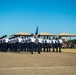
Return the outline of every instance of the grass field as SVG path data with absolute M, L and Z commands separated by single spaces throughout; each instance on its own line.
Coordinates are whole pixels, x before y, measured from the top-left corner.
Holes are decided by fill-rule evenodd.
M 76 49 L 62 49 L 62 53 L 50 52 L 43 52 L 40 54 L 39 54 L 36 52 L 34 52 L 33 56 L 30 52 L 26 53 L 28 52 L 15 53 L 17 52 L 10 52 L 4 53 L 6 52 L 0 52 L 0 75 L 76 75 Z

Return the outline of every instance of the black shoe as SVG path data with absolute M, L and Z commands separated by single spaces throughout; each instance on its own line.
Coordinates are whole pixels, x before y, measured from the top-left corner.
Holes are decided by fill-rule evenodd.
M 51 52 L 51 50 L 48 51 Z
M 56 52 L 58 52 L 57 50 Z
M 38 52 L 39 55 L 41 52 Z
M 33 52 L 30 53 L 33 54 Z
M 20 54 L 20 49 L 19 52 Z
M 55 50 L 52 51 L 55 52 Z
M 60 53 L 62 52 L 60 51 L 59 51 Z

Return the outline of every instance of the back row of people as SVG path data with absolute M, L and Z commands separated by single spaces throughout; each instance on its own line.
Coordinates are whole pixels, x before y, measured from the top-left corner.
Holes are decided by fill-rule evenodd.
M 0 50 L 3 51 L 7 52 L 8 48 L 10 51 L 20 52 L 21 50 L 24 51 L 28 51 L 26 52 L 30 51 L 32 55 L 34 51 L 38 51 L 39 55 L 43 49 L 44 53 L 46 50 L 47 52 L 51 51 L 51 48 L 54 49 L 52 51 L 55 52 L 55 48 L 57 53 L 58 51 L 61 52 L 62 42 L 63 42 L 61 37 L 55 39 L 53 36 L 53 39 L 50 39 L 47 35 L 47 38 L 44 37 L 43 39 L 39 36 L 41 35 L 39 35 L 35 37 L 33 36 L 35 35 L 31 34 L 31 37 L 28 37 L 24 38 L 19 36 L 17 37 L 7 39 L 9 38 L 5 37 L 1 39 L 0 40 Z

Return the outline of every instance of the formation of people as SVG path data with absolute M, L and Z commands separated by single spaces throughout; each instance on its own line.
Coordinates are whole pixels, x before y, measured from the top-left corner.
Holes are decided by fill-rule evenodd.
M 42 51 L 47 52 L 53 51 L 54 52 L 61 52 L 62 45 L 63 41 L 60 35 L 59 38 L 54 38 L 54 36 L 52 40 L 51 38 L 47 36 L 46 38 L 45 35 L 43 39 L 40 35 L 34 36 L 32 33 L 30 37 L 22 37 L 20 36 L 9 38 L 6 36 L 2 38 L 0 38 L 0 51 L 7 52 L 8 50 L 14 52 L 19 52 L 20 53 L 22 51 L 27 52 L 31 52 L 32 55 L 34 51 L 35 52 L 38 52 L 40 54 Z

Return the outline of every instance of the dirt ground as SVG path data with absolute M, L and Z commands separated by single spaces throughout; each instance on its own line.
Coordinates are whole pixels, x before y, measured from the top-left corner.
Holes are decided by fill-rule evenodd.
M 28 53 L 26 52 L 16 53 L 18 52 L 10 52 L 4 53 L 6 52 L 0 52 L 0 75 L 76 75 L 76 49 L 64 49 L 63 48 L 62 53 L 50 52 L 43 52 L 40 54 L 39 54 L 36 52 L 34 52 L 33 56 L 29 51 Z

